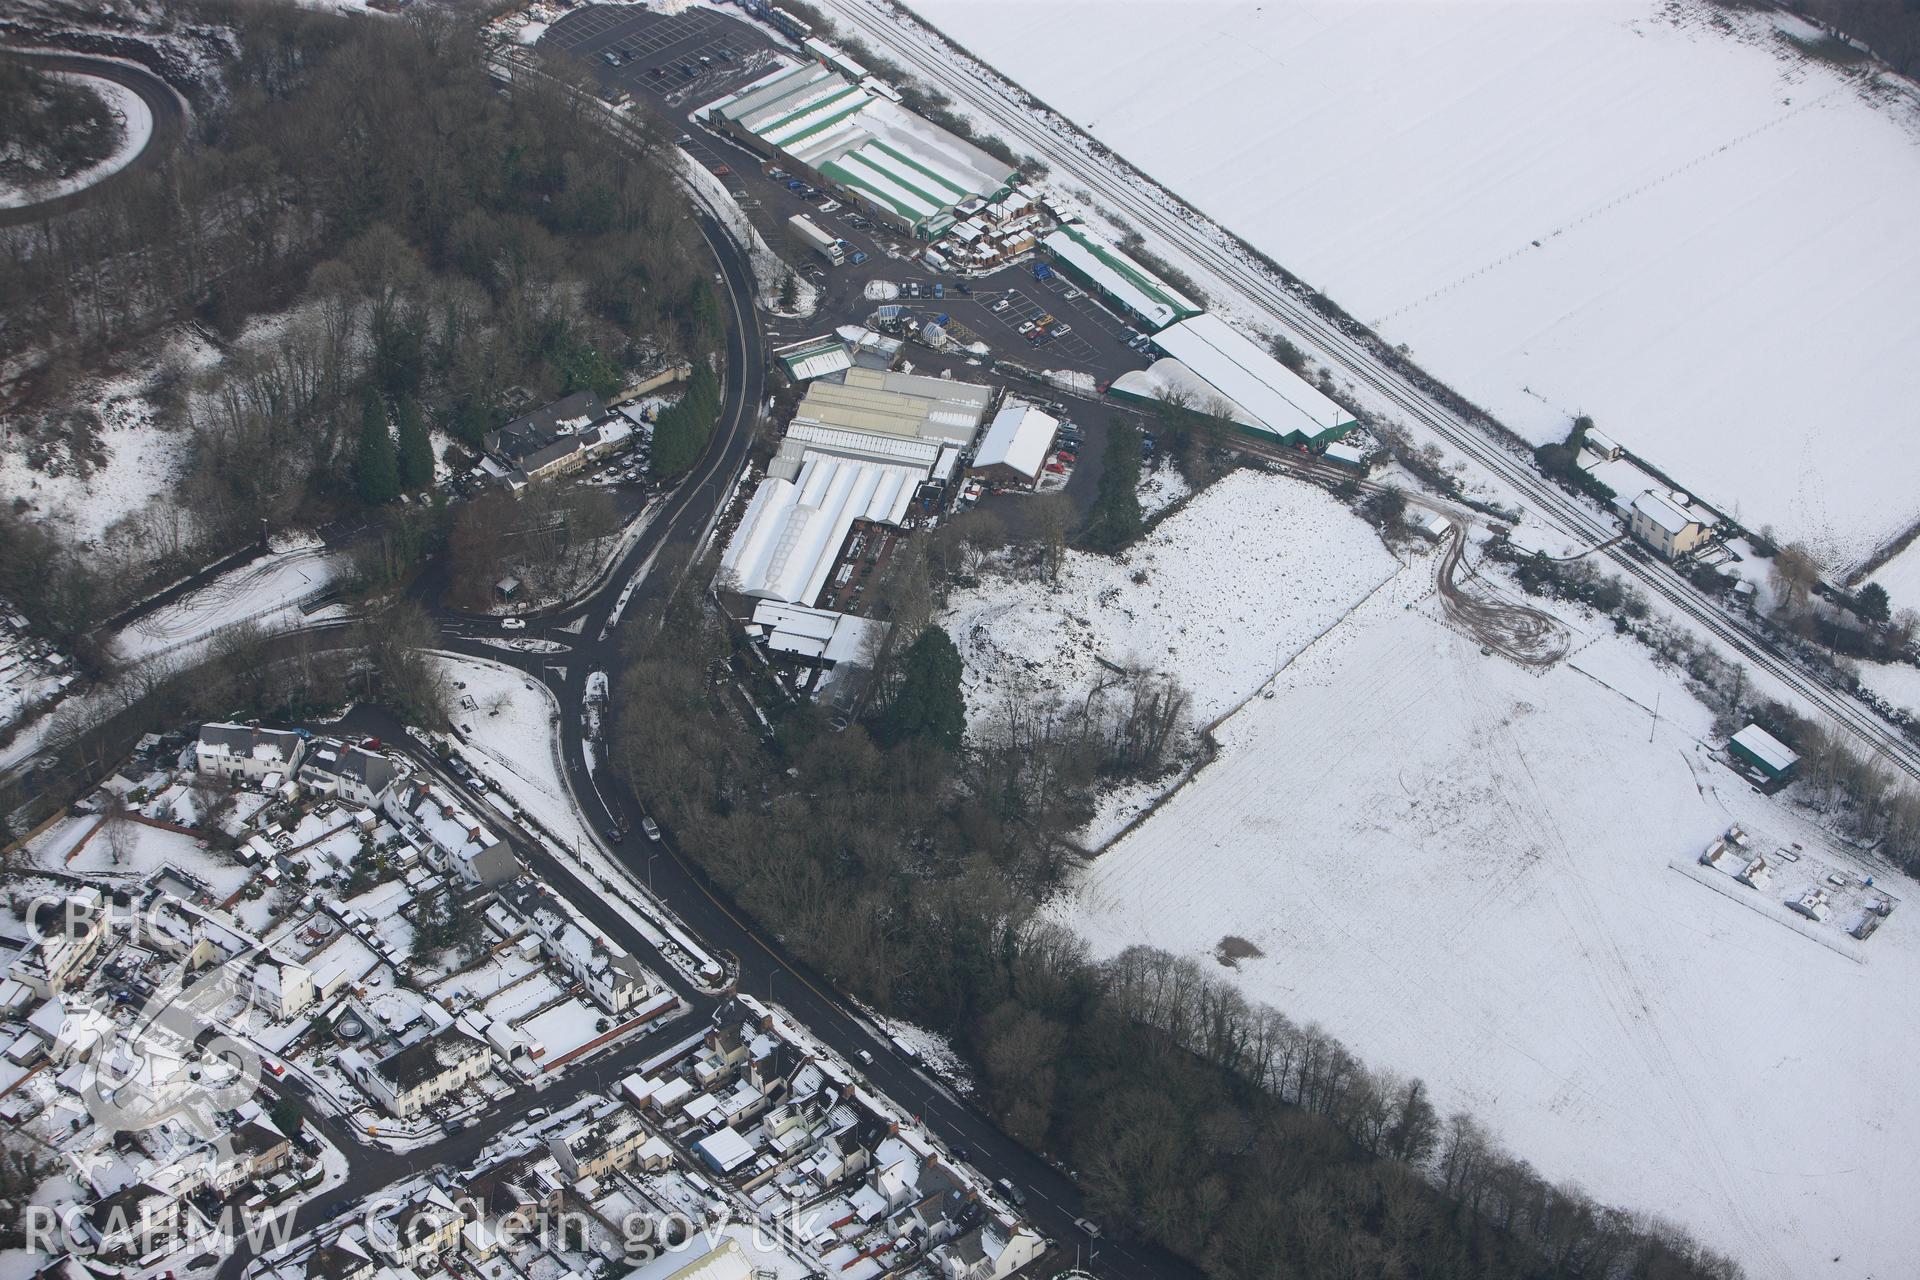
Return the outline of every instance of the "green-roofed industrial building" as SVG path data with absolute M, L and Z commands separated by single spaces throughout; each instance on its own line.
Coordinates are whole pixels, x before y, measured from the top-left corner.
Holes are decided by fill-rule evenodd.
M 835 189 L 853 200 L 878 220 L 916 238 L 932 240 L 945 233 L 956 221 L 956 207 L 977 199 L 993 200 L 1009 190 L 1018 171 L 954 134 L 911 113 L 890 98 L 819 63 L 786 64 L 704 109 L 702 118 L 761 154 L 779 158 L 796 176 Z
M 1078 225 L 1068 224 L 1047 235 L 1043 242 L 1052 255 L 1055 268 L 1131 318 L 1147 332 L 1156 332 L 1182 320 L 1201 314 L 1205 308 L 1190 300 L 1116 246 Z

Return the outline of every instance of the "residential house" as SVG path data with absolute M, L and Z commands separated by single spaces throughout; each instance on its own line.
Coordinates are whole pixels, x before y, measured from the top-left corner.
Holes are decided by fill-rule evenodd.
M 131 1263 L 171 1251 L 182 1240 L 189 1222 L 187 1208 L 179 1198 L 147 1182 L 137 1182 L 95 1203 L 83 1222 L 94 1243 L 94 1254 L 105 1260 Z
M 550 894 L 538 880 L 523 876 L 502 888 L 500 897 L 540 942 L 549 957 L 567 971 L 608 1012 L 618 1014 L 633 1011 L 650 995 L 662 991 L 657 981 L 633 956 L 565 901 Z
M 432 849 L 443 867 L 466 883 L 491 885 L 504 883 L 520 873 L 520 864 L 506 841 L 481 822 L 439 785 L 417 779 L 388 788 L 382 804 L 383 811 L 413 840 Z
M 354 745 L 345 745 L 329 738 L 309 743 L 305 759 L 297 774 L 300 780 L 317 791 L 363 807 L 377 807 L 390 786 L 406 774 L 395 758 Z
M 44 1000 L 58 996 L 84 976 L 101 950 L 108 933 L 105 920 L 106 900 L 101 890 L 90 885 L 60 901 L 38 900 L 30 906 L 35 914 L 35 923 L 25 947 L 9 966 L 7 975 Z
M 297 732 L 228 723 L 208 723 L 201 727 L 195 750 L 197 771 L 202 775 L 259 782 L 271 774 L 292 776 L 304 755 L 305 742 Z
M 461 1091 L 485 1075 L 492 1066 L 492 1054 L 486 1044 L 456 1027 L 450 1026 L 372 1063 L 356 1050 L 348 1049 L 339 1056 L 342 1067 L 390 1114 L 401 1119 L 412 1117 L 438 1100 Z
M 467 1219 L 462 1207 L 438 1187 L 428 1187 L 416 1192 L 367 1223 L 368 1239 L 374 1250 L 396 1267 L 419 1268 L 452 1251 L 459 1243 Z
M 574 1182 L 601 1177 L 609 1172 L 631 1167 L 650 1134 L 636 1115 L 625 1108 L 612 1108 L 609 1113 L 549 1139 L 549 1148 L 567 1178 Z
M 997 1218 L 993 1218 L 936 1249 L 931 1256 L 944 1280 L 1002 1280 L 1045 1252 L 1045 1243 L 1037 1234 L 1024 1226 L 1016 1228 Z
M 1630 533 L 1668 561 L 1683 558 L 1706 540 L 1711 522 L 1705 509 L 1692 504 L 1684 496 L 1648 489 L 1634 499 L 1628 511 Z

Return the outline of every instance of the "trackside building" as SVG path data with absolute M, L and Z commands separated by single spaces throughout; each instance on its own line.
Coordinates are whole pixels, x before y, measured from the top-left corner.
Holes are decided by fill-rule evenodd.
M 702 110 L 702 118 L 760 154 L 779 158 L 795 175 L 844 194 L 881 222 L 920 239 L 935 240 L 957 223 L 956 207 L 976 200 L 994 201 L 1011 189 L 1017 170 L 948 131 L 906 110 L 888 97 L 818 62 L 788 63 Z
M 1179 321 L 1156 334 L 1152 341 L 1166 355 L 1147 369 L 1127 372 L 1111 384 L 1111 395 L 1149 405 L 1171 398 L 1197 414 L 1212 416 L 1217 411 L 1250 436 L 1271 438 L 1290 445 L 1324 444 L 1345 436 L 1358 424 L 1355 416 L 1213 313 L 1207 313 Z
M 1157 332 L 1174 323 L 1201 315 L 1203 308 L 1177 291 L 1113 244 L 1077 225 L 1065 225 L 1046 236 L 1042 242 L 1053 257 L 1053 265 L 1072 280 L 1133 319 L 1145 332 Z

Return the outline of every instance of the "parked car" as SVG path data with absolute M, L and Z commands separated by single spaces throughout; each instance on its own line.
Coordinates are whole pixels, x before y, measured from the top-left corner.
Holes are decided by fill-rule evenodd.
M 1009 1178 L 1001 1178 L 996 1182 L 996 1186 L 1015 1207 L 1024 1207 L 1026 1200 L 1026 1193 Z
M 620 60 L 617 54 L 612 51 L 603 52 L 603 60 L 610 66 L 616 67 L 620 65 Z
M 865 253 L 860 251 L 855 251 L 851 257 L 851 262 L 856 265 L 866 262 L 870 256 Z
M 466 786 L 477 794 L 485 794 L 488 790 L 488 783 L 476 776 L 469 775 L 466 779 Z
M 871 1066 L 874 1062 L 873 1054 L 865 1049 L 857 1050 L 857 1056 L 861 1062 Z
M 768 176 L 772 179 L 778 181 L 787 179 L 787 173 L 782 169 L 776 167 L 768 170 Z
M 1053 331 L 1056 336 L 1060 336 L 1065 335 L 1071 332 L 1071 324 L 1061 323 L 1056 326 Z
M 1020 325 L 1018 331 L 1023 335 L 1032 335 L 1036 330 L 1035 322 L 1027 321 Z
M 1001 312 L 1006 310 L 1010 305 L 1010 301 L 1004 297 L 991 304 L 991 309 L 995 312 Z
M 792 179 L 787 181 L 786 185 L 788 190 L 797 192 L 804 190 L 805 184 L 797 179 Z
M 660 828 L 650 816 L 643 816 L 640 824 L 643 831 L 649 840 L 657 841 L 661 839 Z

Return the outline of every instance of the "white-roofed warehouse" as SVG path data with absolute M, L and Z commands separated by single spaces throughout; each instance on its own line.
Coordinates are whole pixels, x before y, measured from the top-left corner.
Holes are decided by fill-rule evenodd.
M 760 152 L 779 155 L 797 171 L 838 187 L 890 225 L 925 239 L 937 239 L 956 222 L 955 207 L 975 198 L 992 200 L 1010 188 L 1017 170 L 963 139 L 816 62 L 781 67 L 703 109 L 701 116 Z
M 1115 246 L 1078 225 L 1066 225 L 1045 236 L 1043 243 L 1054 256 L 1055 265 L 1076 281 L 1125 312 L 1151 333 L 1204 310 Z
M 980 445 L 969 471 L 971 475 L 997 483 L 1033 485 L 1039 478 L 1058 432 L 1058 420 L 1034 406 L 1016 399 L 1008 399 L 996 415 Z
M 1153 342 L 1167 355 L 1148 369 L 1131 371 L 1112 382 L 1112 395 L 1152 404 L 1164 389 L 1185 393 L 1188 407 L 1197 413 L 1211 413 L 1211 401 L 1221 402 L 1231 420 L 1254 433 L 1273 436 L 1288 444 L 1323 443 L 1342 437 L 1358 425 L 1355 416 L 1216 315 L 1208 313 L 1177 322 L 1154 336 Z
M 748 596 L 810 606 L 819 597 L 855 519 L 898 525 L 903 518 L 929 467 L 892 464 L 838 457 L 807 451 L 795 479 L 769 478 L 762 481 L 721 558 L 720 579 L 722 585 Z

